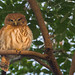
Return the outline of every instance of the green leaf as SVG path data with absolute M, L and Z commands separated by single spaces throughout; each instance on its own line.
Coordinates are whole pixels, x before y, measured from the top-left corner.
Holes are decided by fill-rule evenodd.
M 75 35 L 75 26 L 71 26 L 71 24 L 69 27 L 70 31 L 74 33 Z
M 69 50 L 71 48 L 69 43 L 66 43 L 65 41 L 64 46 L 64 50 Z
M 6 4 L 1 1 L 0 2 L 0 6 L 2 7 L 6 7 Z
M 34 44 L 37 45 L 43 45 L 43 42 L 39 41 L 34 41 Z

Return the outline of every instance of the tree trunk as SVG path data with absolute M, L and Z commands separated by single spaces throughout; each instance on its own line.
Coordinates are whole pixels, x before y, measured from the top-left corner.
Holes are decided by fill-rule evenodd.
M 62 74 L 58 66 L 54 56 L 53 54 L 52 45 L 49 34 L 48 35 L 48 31 L 45 25 L 44 20 L 40 11 L 40 9 L 36 1 L 37 0 L 28 0 L 28 2 L 29 2 L 32 9 L 35 15 L 39 25 L 41 31 L 44 39 L 45 44 L 46 54 L 48 54 L 47 60 L 52 69 L 54 74 L 57 75 L 62 75 Z

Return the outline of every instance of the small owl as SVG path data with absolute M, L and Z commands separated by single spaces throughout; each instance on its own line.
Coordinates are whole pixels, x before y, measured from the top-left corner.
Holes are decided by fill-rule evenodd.
M 24 50 L 28 50 L 30 48 L 32 41 L 33 37 L 32 33 L 30 29 L 27 25 L 27 23 L 26 19 L 24 15 L 19 13 L 10 13 L 12 14 L 8 14 L 5 19 L 4 23 L 5 23 L 4 27 L 0 30 L 0 50 L 7 50 L 5 51 L 10 50 L 21 50 L 19 51 Z M 1 57 L 1 65 L 0 65 L 2 69 L 2 70 L 7 71 L 8 71 L 9 63 L 10 65 L 10 60 L 13 59 L 19 55 L 4 55 L 2 56 Z

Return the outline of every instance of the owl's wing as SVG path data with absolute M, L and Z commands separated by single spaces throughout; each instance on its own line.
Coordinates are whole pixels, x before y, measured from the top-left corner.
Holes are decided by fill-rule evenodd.
M 6 27 L 7 26 L 5 26 L 1 28 L 0 31 L 0 35 L 1 37 L 2 32 Z
M 9 60 L 6 56 L 2 55 L 1 58 L 0 68 L 5 71 L 8 71 L 9 64 Z M 1 28 L 0 31 L 0 49 L 1 51 L 1 46 L 2 42 L 1 44 L 2 40 L 1 38 L 2 38 L 1 34 L 2 36 L 4 29 L 5 31 L 6 26 L 5 26 Z
M 0 48 L 1 50 L 1 45 L 2 39 L 1 38 L 2 38 L 1 34 L 2 36 L 4 29 L 7 27 L 5 26 L 0 29 Z
M 4 29 L 7 27 L 5 26 L 0 29 L 0 50 L 1 48 L 1 43 L 2 39 L 1 38 L 2 38 L 1 34 L 2 36 Z

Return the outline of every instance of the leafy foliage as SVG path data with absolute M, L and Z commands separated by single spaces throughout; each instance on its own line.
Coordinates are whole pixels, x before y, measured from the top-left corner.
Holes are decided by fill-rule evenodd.
M 70 67 L 71 62 L 70 60 L 72 57 L 75 47 L 75 13 L 74 15 L 75 11 L 75 1 L 71 0 L 71 2 L 70 2 L 67 0 L 37 0 L 37 1 L 39 5 L 44 19 L 46 24 L 46 26 L 49 32 L 49 34 L 53 35 L 53 37 L 51 37 L 51 39 L 53 43 L 53 47 L 56 52 L 54 53 L 56 58 L 58 62 L 58 64 L 60 67 L 60 68 L 64 75 L 68 75 Z M 30 7 L 29 2 L 28 4 L 27 0 L 0 0 L 0 29 L 4 24 L 4 18 L 5 18 L 7 14 L 16 12 L 21 13 L 25 15 L 28 22 L 28 24 L 32 31 L 34 36 L 33 44 L 32 45 L 31 50 L 36 51 L 42 53 L 44 49 L 44 42 L 41 34 L 40 29 L 37 22 L 34 14 Z M 7 75 L 13 75 L 11 74 L 19 75 L 30 74 L 30 73 L 35 75 L 36 74 L 38 75 L 42 73 L 42 74 L 46 74 L 50 75 L 50 74 L 52 75 L 52 73 L 50 73 L 48 69 L 44 68 L 39 64 L 33 60 L 33 61 L 29 59 L 23 58 L 23 59 L 16 62 L 10 65 L 10 69 L 8 74 L 7 72 Z

